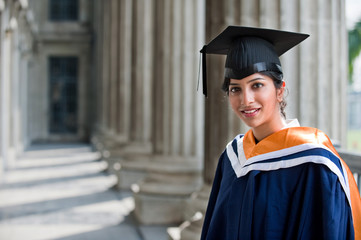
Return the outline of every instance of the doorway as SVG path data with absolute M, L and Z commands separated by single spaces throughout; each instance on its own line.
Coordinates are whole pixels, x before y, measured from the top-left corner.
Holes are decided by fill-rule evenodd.
M 49 80 L 50 92 L 49 100 L 50 104 L 49 109 L 50 116 L 49 123 L 49 130 L 50 134 L 76 134 L 78 129 L 78 57 L 70 56 L 65 57 L 63 56 L 51 56 L 49 59 Z

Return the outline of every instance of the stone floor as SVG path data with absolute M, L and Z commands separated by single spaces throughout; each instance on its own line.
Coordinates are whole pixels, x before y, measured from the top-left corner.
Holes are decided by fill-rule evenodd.
M 115 176 L 107 174 L 105 170 L 105 163 L 99 160 L 99 154 L 91 151 L 90 146 L 83 144 L 39 144 L 33 146 L 18 160 L 13 168 L 5 172 L 0 189 L 0 239 L 11 240 L 54 239 L 58 240 L 93 239 L 110 240 L 114 239 L 129 240 L 167 240 L 166 226 L 139 226 L 133 216 L 134 202 L 131 192 L 127 191 L 118 192 L 112 189 L 116 181 Z

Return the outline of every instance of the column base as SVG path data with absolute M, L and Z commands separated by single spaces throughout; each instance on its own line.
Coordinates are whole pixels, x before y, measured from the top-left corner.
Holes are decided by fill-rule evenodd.
M 208 202 L 211 189 L 211 185 L 204 185 L 200 191 L 193 194 L 192 197 L 188 200 L 185 211 L 185 217 L 186 221 L 185 221 L 178 227 L 168 228 L 167 232 L 168 232 L 169 239 L 174 240 L 199 240 L 201 236 L 202 226 L 203 226 L 204 218 Z
M 140 224 L 149 225 L 156 225 L 178 223 L 183 220 L 182 211 L 184 208 L 185 202 L 185 198 L 183 197 L 169 196 L 165 197 L 160 195 L 155 195 L 138 193 L 134 194 L 134 198 L 136 207 L 134 212 L 137 220 Z
M 172 157 L 167 157 L 167 161 L 152 161 L 148 167 L 149 175 L 137 184 L 132 185 L 132 191 L 134 192 L 135 204 L 135 215 L 138 221 L 142 224 L 178 224 L 184 221 L 184 210 L 186 206 L 186 202 L 192 193 L 200 189 L 202 182 L 201 170 L 197 164 L 197 159 L 189 159 L 181 161 L 180 160 L 179 156 L 177 160 L 173 161 Z
M 135 155 L 131 157 L 118 159 L 114 164 L 113 167 L 115 174 L 117 177 L 117 181 L 116 188 L 119 190 L 125 189 L 130 190 L 132 185 L 144 179 L 148 175 L 147 166 L 151 163 L 149 155 Z
M 98 133 L 91 137 L 91 142 L 93 149 L 94 150 L 100 152 L 102 155 L 103 157 L 103 152 L 106 151 L 107 148 L 114 143 L 114 138 L 112 134 L 108 133 Z
M 116 188 L 120 190 L 121 189 L 130 189 L 131 184 L 135 183 L 139 181 L 144 178 L 147 174 L 147 167 L 151 159 L 151 153 L 152 149 L 150 143 L 140 143 L 132 142 L 128 143 L 118 144 L 118 147 L 111 149 L 104 154 L 104 160 L 108 163 L 107 171 L 109 174 L 113 174 L 117 176 L 117 180 Z

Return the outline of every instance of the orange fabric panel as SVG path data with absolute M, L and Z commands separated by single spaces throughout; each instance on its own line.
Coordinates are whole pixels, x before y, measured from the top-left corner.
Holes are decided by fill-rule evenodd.
M 252 130 L 250 130 L 245 134 L 243 143 L 246 157 L 248 159 L 255 156 L 262 154 L 287 148 L 299 145 L 306 143 L 313 143 L 322 144 L 331 149 L 338 156 L 337 152 L 334 149 L 328 137 L 321 131 L 315 128 L 305 127 L 293 127 L 291 128 L 283 129 L 265 138 L 256 145 Z

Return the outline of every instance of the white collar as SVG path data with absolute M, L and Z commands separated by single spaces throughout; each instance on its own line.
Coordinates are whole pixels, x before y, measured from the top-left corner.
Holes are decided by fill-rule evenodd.
M 284 129 L 292 127 L 300 127 L 300 125 L 297 119 L 287 119 L 286 122 L 286 126 L 281 129 Z

